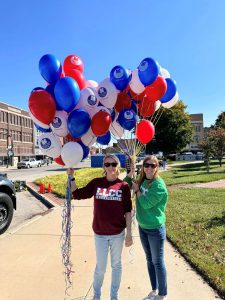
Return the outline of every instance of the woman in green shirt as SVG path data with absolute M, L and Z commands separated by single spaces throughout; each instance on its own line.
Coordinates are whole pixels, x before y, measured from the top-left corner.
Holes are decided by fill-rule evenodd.
M 146 256 L 148 271 L 152 288 L 152 290 L 145 299 L 163 300 L 167 299 L 167 279 L 164 258 L 164 243 L 166 238 L 165 217 L 165 210 L 168 197 L 168 194 L 166 186 L 162 178 L 158 174 L 159 164 L 158 159 L 154 156 L 149 156 L 144 159 L 138 180 L 131 182 L 134 171 L 131 171 L 125 179 L 132 187 L 136 195 L 136 216 L 138 223 L 141 242 Z

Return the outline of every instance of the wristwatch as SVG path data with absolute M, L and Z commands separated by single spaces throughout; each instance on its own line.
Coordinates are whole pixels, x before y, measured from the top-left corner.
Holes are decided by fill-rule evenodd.
M 74 176 L 70 181 L 75 181 L 75 180 Z

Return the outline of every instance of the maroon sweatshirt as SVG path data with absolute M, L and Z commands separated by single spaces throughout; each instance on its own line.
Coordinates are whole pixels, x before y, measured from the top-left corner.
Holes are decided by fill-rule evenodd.
M 95 233 L 101 235 L 114 235 L 118 234 L 122 232 L 126 226 L 125 213 L 130 212 L 132 208 L 131 197 L 130 189 L 127 183 L 117 178 L 115 181 L 108 181 L 105 176 L 101 178 L 96 178 L 89 182 L 85 187 L 77 189 L 73 192 L 74 199 L 85 199 L 90 198 L 94 195 L 94 213 L 93 222 L 92 226 Z

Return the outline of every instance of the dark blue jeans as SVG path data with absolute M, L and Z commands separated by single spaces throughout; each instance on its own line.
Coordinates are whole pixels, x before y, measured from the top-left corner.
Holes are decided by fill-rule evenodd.
M 145 252 L 147 263 L 148 271 L 152 288 L 154 290 L 158 289 L 161 296 L 167 295 L 167 278 L 165 265 L 164 258 L 164 244 L 166 237 L 166 232 L 165 225 L 163 225 L 157 229 L 144 229 L 139 226 L 139 232 L 142 245 Z

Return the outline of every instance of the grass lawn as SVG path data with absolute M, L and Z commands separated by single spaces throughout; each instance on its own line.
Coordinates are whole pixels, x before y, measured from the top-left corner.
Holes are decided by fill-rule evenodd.
M 210 172 L 208 174 L 207 172 L 204 163 L 195 163 L 187 165 L 179 166 L 175 166 L 169 169 L 168 171 L 164 172 L 160 172 L 160 175 L 165 181 L 168 186 L 178 184 L 199 183 L 208 182 L 216 180 L 225 179 L 225 165 L 222 165 L 222 167 L 220 167 L 217 161 L 216 161 L 211 162 Z
M 167 210 L 167 235 L 172 242 L 179 250 L 204 276 L 224 297 L 225 295 L 225 189 L 182 188 L 176 189 L 171 187 L 169 190 L 169 200 Z

